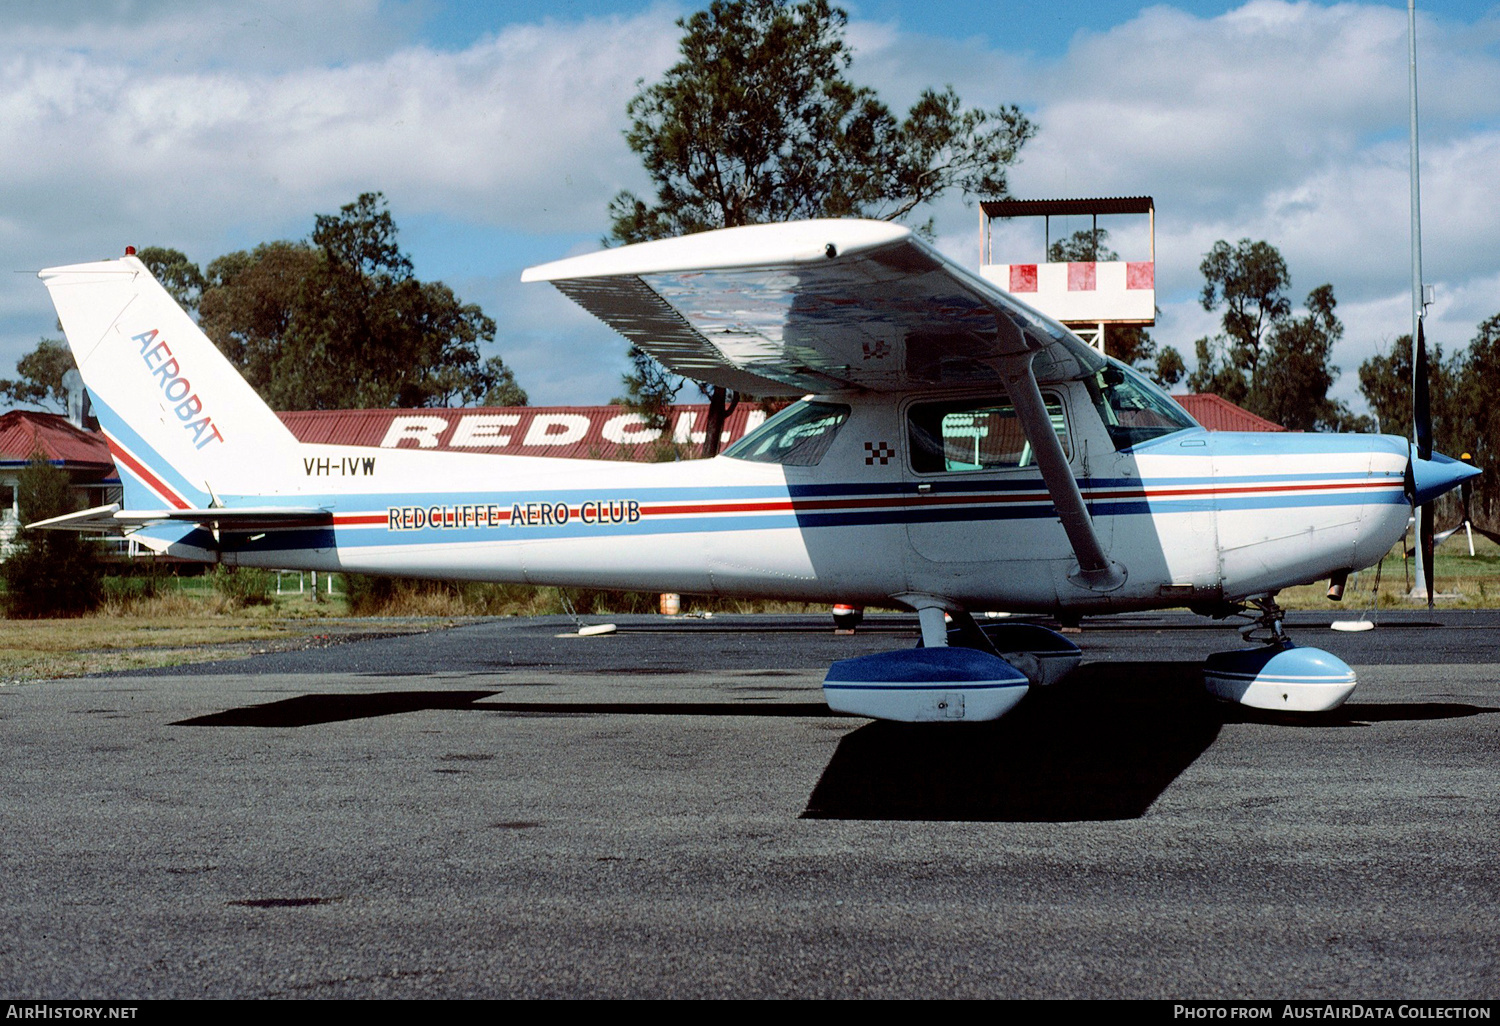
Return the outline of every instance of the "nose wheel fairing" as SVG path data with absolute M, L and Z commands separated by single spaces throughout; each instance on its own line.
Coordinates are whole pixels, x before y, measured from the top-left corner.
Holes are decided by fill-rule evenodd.
M 1286 635 L 1284 628 L 1285 613 L 1270 594 L 1251 599 L 1261 614 L 1241 632 L 1247 642 L 1264 641 L 1260 647 L 1216 653 L 1205 659 L 1204 681 L 1207 691 L 1221 699 L 1257 709 L 1293 712 L 1325 712 L 1337 708 L 1350 696 L 1357 684 L 1355 672 L 1339 658 L 1323 650 L 1296 646 Z
M 1297 647 L 1289 640 L 1258 648 L 1212 654 L 1205 662 L 1204 677 L 1206 689 L 1218 698 L 1257 709 L 1296 712 L 1325 712 L 1339 707 L 1354 690 L 1357 682 L 1355 672 L 1339 658 L 1321 649 Z

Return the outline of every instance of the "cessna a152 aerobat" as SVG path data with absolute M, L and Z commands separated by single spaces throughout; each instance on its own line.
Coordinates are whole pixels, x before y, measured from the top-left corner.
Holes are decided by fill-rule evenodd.
M 136 257 L 42 270 L 124 484 L 124 502 L 39 524 L 79 530 L 122 529 L 157 551 L 229 565 L 903 606 L 919 614 L 921 647 L 835 662 L 823 685 L 836 710 L 901 721 L 995 719 L 1079 662 L 1072 642 L 1035 624 L 977 623 L 971 610 L 1045 612 L 1064 617 L 1179 606 L 1217 617 L 1254 606 L 1259 617 L 1245 635 L 1265 645 L 1209 657 L 1205 682 L 1219 697 L 1261 708 L 1312 711 L 1334 708 L 1354 689 L 1354 671 L 1331 654 L 1288 642 L 1274 595 L 1286 586 L 1345 576 L 1380 559 L 1406 530 L 1411 503 L 1424 503 L 1478 472 L 1443 455 L 1421 460 L 1403 438 L 1373 435 L 1208 433 L 1147 379 L 1088 347 L 1061 325 L 942 256 L 902 226 L 859 220 L 823 220 L 736 228 L 617 248 L 528 269 L 522 280 L 551 283 L 677 373 L 755 395 L 807 394 L 713 460 L 644 464 L 300 444 Z

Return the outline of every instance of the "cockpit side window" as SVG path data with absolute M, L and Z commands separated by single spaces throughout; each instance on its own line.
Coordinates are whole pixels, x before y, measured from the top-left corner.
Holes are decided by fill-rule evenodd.
M 1035 465 L 1034 455 L 1009 398 L 980 397 L 963 400 L 916 404 L 908 410 L 908 436 L 912 469 L 918 473 L 966 472 L 1023 468 Z M 1056 394 L 1043 393 L 1043 401 L 1065 454 L 1070 454 L 1069 431 L 1061 400 Z
M 820 462 L 850 414 L 850 407 L 842 404 L 805 400 L 787 407 L 725 451 L 724 456 L 743 460 L 792 466 L 815 466 Z

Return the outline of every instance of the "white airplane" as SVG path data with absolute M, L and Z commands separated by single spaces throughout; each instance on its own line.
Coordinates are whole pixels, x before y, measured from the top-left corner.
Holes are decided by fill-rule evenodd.
M 752 394 L 810 393 L 713 460 L 643 464 L 300 444 L 135 257 L 42 270 L 124 483 L 124 505 L 85 511 L 40 526 L 123 529 L 159 551 L 231 565 L 903 606 L 918 612 L 922 647 L 835 662 L 824 681 L 828 704 L 844 712 L 905 721 L 994 719 L 1078 663 L 1076 645 L 1032 624 L 977 624 L 969 610 L 1048 611 L 1063 617 L 1181 606 L 1220 617 L 1253 605 L 1260 613 L 1245 635 L 1268 645 L 1209 657 L 1204 676 L 1214 694 L 1255 707 L 1307 711 L 1335 708 L 1355 687 L 1354 671 L 1330 654 L 1286 641 L 1277 590 L 1346 574 L 1378 561 L 1403 534 L 1410 509 L 1478 472 L 1444 456 L 1420 460 L 1402 438 L 1371 435 L 1208 433 L 1147 379 L 1087 347 L 1062 326 L 942 256 L 902 226 L 852 219 L 743 227 L 613 249 L 526 270 L 523 281 L 547 281 L 678 373 Z

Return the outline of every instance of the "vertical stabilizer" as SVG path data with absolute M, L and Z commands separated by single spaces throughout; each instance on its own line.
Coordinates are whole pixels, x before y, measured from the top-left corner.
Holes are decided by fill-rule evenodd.
M 184 508 L 209 506 L 219 494 L 265 494 L 288 490 L 276 484 L 289 480 L 297 440 L 138 259 L 128 256 L 120 260 L 57 267 L 41 271 L 125 485 L 127 508 Z

